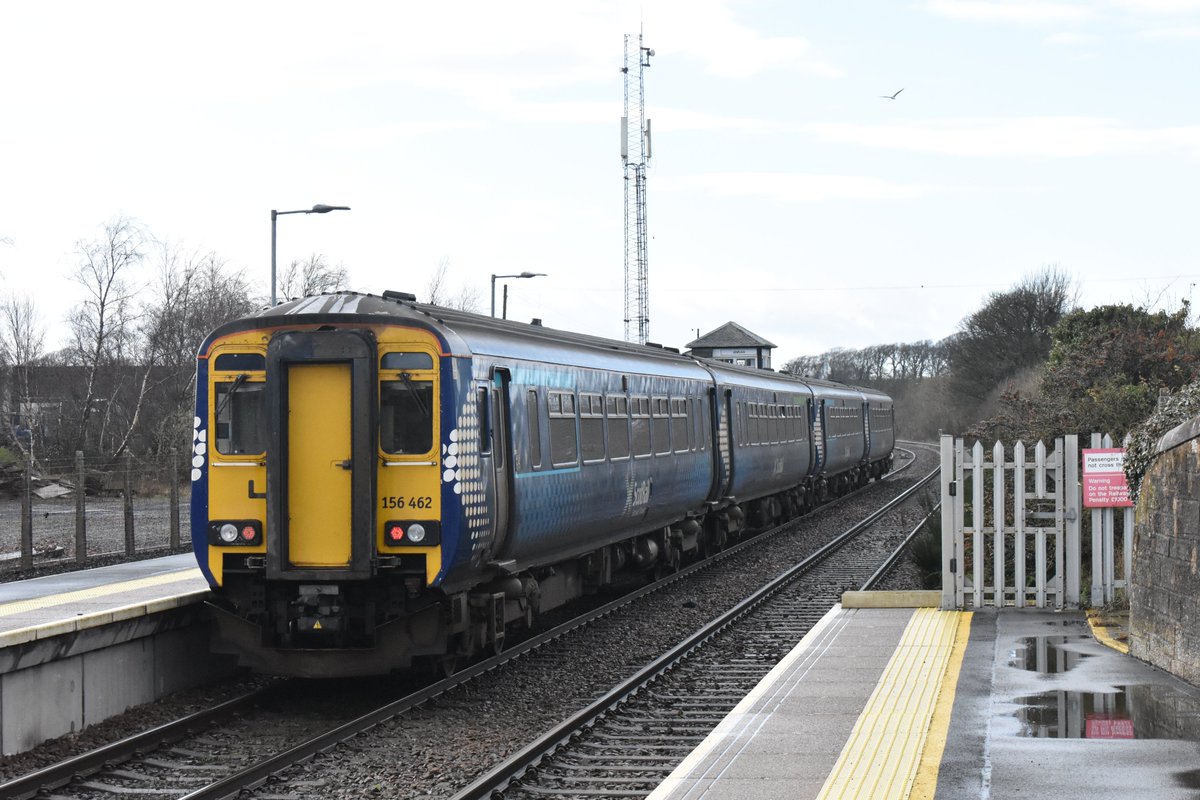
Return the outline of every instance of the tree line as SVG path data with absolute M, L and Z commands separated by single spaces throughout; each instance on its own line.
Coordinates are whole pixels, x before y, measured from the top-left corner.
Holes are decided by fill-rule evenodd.
M 56 348 L 47 347 L 47 329 L 34 296 L 11 294 L 0 297 L 0 459 L 67 459 L 80 450 L 91 463 L 115 463 L 125 452 L 158 457 L 188 445 L 193 427 L 196 350 L 215 327 L 269 305 L 268 297 L 255 290 L 244 269 L 233 267 L 215 252 L 191 249 L 158 240 L 135 219 L 123 216 L 106 223 L 95 237 L 76 242 L 69 278 L 82 297 L 66 318 L 67 341 Z M 349 270 L 317 253 L 292 261 L 280 271 L 277 293 L 281 301 L 350 288 Z M 448 278 L 450 259 L 442 258 L 429 281 L 426 292 L 430 303 L 477 311 L 480 293 L 467 285 L 457 290 Z
M 898 433 L 908 438 L 929 439 L 946 432 L 989 440 L 1044 439 L 1070 433 L 1110 432 L 1117 440 L 1148 418 L 1162 398 L 1196 382 L 1200 349 L 1186 300 L 1173 310 L 1152 310 L 1161 303 L 1118 304 L 1082 309 L 1069 275 L 1049 266 L 1006 291 L 993 293 L 945 339 L 836 349 L 787 361 L 783 369 L 794 374 L 883 389 L 896 400 Z M 69 336 L 64 346 L 50 351 L 35 298 L 12 295 L 0 297 L 0 448 L 21 457 L 66 458 L 81 450 L 87 458 L 114 461 L 126 452 L 158 456 L 189 442 L 192 425 L 196 350 L 211 329 L 267 305 L 240 270 L 216 255 L 159 242 L 135 221 L 122 216 L 105 225 L 97 237 L 78 241 L 70 279 L 83 296 L 67 320 Z M 348 288 L 349 271 L 317 254 L 292 262 L 281 273 L 278 292 L 285 300 Z M 455 291 L 448 280 L 449 260 L 442 258 L 426 288 L 428 303 L 478 311 L 479 293 L 467 286 Z
M 1160 310 L 1161 296 L 1139 304 L 1125 303 L 1082 308 L 1070 276 L 1054 266 L 1029 276 L 1008 291 L 990 293 L 979 309 L 962 320 L 954 334 L 938 342 L 872 346 L 861 350 L 833 350 L 819 356 L 795 358 L 784 366 L 791 373 L 881 388 L 895 397 L 899 433 L 909 438 L 930 439 L 943 432 L 988 441 L 1052 439 L 1065 434 L 1111 433 L 1117 442 L 1143 425 L 1165 398 L 1195 386 L 1200 368 L 1200 340 L 1190 322 L 1190 302 L 1181 299 L 1173 310 Z

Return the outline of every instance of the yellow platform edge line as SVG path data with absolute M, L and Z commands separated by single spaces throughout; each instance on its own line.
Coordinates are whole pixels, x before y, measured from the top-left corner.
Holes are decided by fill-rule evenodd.
M 918 767 L 909 796 L 911 800 L 934 800 L 940 766 L 947 740 L 957 686 L 965 653 L 969 641 L 972 612 L 960 612 L 953 646 L 943 679 L 939 695 L 929 727 Z
M 863 797 L 873 800 L 908 797 L 915 781 L 931 722 L 949 680 L 948 671 L 965 618 L 968 632 L 970 614 L 919 608 L 913 613 L 892 656 L 818 796 L 822 800 Z M 952 677 L 956 684 L 958 674 L 956 670 Z M 945 741 L 944 731 L 941 735 L 942 748 Z
M 1100 612 L 1095 609 L 1092 609 L 1087 612 L 1087 620 L 1094 636 L 1099 642 L 1117 651 L 1127 655 L 1129 654 L 1129 645 L 1116 639 L 1110 633 L 1110 627 L 1101 622 Z
M 47 596 L 0 604 L 0 617 L 10 616 L 35 610 L 81 601 L 95 599 L 134 590 L 164 585 L 203 577 L 198 567 L 191 567 L 185 569 L 139 579 Z

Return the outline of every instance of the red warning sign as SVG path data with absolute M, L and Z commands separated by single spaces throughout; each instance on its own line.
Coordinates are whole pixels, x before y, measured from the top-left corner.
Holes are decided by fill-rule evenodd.
M 1128 486 L 1123 469 L 1125 450 L 1121 448 L 1104 448 L 1082 450 L 1083 462 L 1082 476 L 1083 492 L 1083 506 L 1089 508 L 1118 507 L 1132 507 Z
M 1111 715 L 1099 713 L 1088 713 L 1085 717 L 1085 737 L 1091 739 L 1135 739 L 1134 723 L 1131 719 L 1118 717 Z

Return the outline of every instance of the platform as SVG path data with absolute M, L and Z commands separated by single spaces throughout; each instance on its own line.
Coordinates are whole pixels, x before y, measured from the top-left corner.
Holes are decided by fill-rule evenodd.
M 0 754 L 22 752 L 47 739 L 68 734 L 176 690 L 207 682 L 233 669 L 233 659 L 215 656 L 209 651 L 207 619 L 201 608 L 210 591 L 191 555 L 185 554 L 0 584 Z
M 116 619 L 126 619 L 201 601 L 207 595 L 208 587 L 191 554 L 180 554 L 0 584 L 0 648 L 73 630 L 81 630 L 111 623 Z
M 1200 690 L 1097 641 L 1083 613 L 1006 609 L 963 614 L 929 609 L 841 608 L 833 609 L 651 796 L 652 800 L 754 800 L 758 798 L 1019 798 L 1195 798 L 1200 782 L 1196 753 L 1200 734 Z

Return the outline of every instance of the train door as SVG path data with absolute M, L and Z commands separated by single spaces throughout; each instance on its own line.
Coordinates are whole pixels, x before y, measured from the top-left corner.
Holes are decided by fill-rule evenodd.
M 368 333 L 339 331 L 297 331 L 277 333 L 268 345 L 267 366 L 268 401 L 275 410 L 267 459 L 268 509 L 266 530 L 269 578 L 304 580 L 360 578 L 369 576 L 374 527 L 373 478 L 375 456 L 373 389 L 375 385 L 374 344 Z
M 288 565 L 294 567 L 347 567 L 350 561 L 352 522 L 351 500 L 352 466 L 350 365 L 346 363 L 297 363 L 288 365 L 287 426 L 288 450 L 287 471 Z
M 825 407 L 826 401 L 822 399 L 815 399 L 810 408 L 814 456 L 813 467 L 813 475 L 819 475 L 823 472 L 826 462 L 825 415 Z
M 862 456 L 863 461 L 867 461 L 870 457 L 872 441 L 870 405 L 869 401 L 862 402 L 862 428 L 864 432 L 864 446 Z
M 492 372 L 489 415 L 491 421 L 490 444 L 493 475 L 495 491 L 493 526 L 493 554 L 501 553 L 508 536 L 511 515 L 512 477 L 510 398 L 510 388 L 511 378 L 509 370 L 495 367 Z
M 721 445 L 725 467 L 725 482 L 726 492 L 730 492 L 734 478 L 734 452 L 732 431 L 734 424 L 732 393 L 730 389 L 726 389 L 724 393 L 723 402 L 722 424 L 720 430 Z

